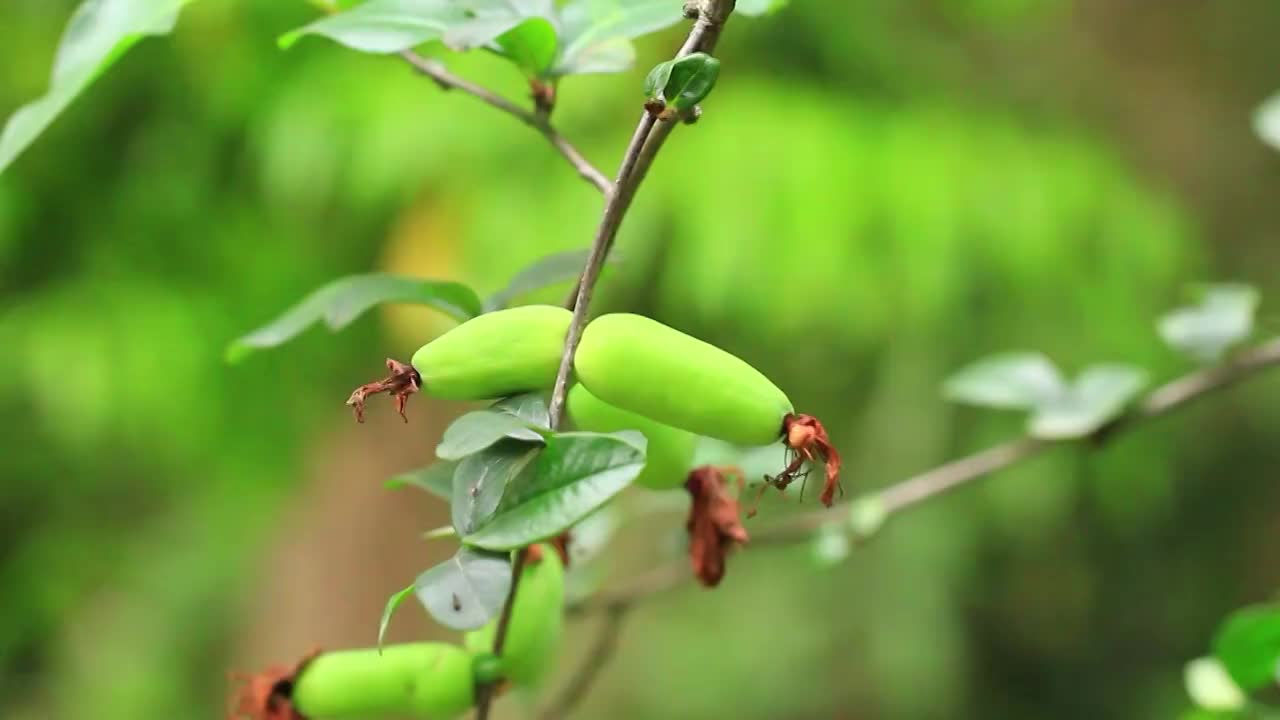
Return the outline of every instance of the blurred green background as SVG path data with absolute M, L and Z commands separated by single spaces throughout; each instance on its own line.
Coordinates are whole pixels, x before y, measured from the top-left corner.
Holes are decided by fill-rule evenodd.
M 227 671 L 293 659 L 313 648 L 372 644 L 384 599 L 452 550 L 418 536 L 448 519 L 438 500 L 383 491 L 383 477 L 427 462 L 440 430 L 463 406 L 415 399 L 407 427 L 379 402 L 368 425 L 355 426 L 342 402 L 349 390 L 450 325 L 426 309 L 384 308 L 336 336 L 320 330 L 232 367 L 221 362 L 226 343 L 337 275 L 379 269 L 465 281 L 491 291 L 537 256 L 588 245 L 602 202 L 533 132 L 462 95 L 444 93 L 393 59 L 362 56 L 317 38 L 280 53 L 274 37 L 315 15 L 303 1 L 191 4 L 172 37 L 143 41 L 0 178 L 0 716 L 7 718 L 214 718 L 223 716 Z M 701 122 L 668 143 L 618 240 L 625 262 L 609 275 L 598 309 L 638 309 L 742 355 L 786 388 L 798 407 L 824 418 L 846 459 L 848 489 L 864 492 L 1018 432 L 1018 419 L 944 404 L 938 385 L 951 370 L 995 350 L 1042 349 L 1072 373 L 1094 360 L 1141 363 L 1161 380 L 1190 368 L 1155 335 L 1153 322 L 1190 281 L 1251 281 L 1264 291 L 1262 329 L 1274 332 L 1280 299 L 1280 158 L 1249 133 L 1251 110 L 1280 85 L 1280 5 L 1271 0 L 861 0 L 850 3 L 797 1 L 771 18 L 733 20 L 720 48 L 724 74 Z M 1187 705 L 1180 674 L 1230 608 L 1271 596 L 1280 574 L 1273 547 L 1280 538 L 1280 373 L 1232 390 L 1088 455 L 1061 450 L 905 515 L 838 566 L 820 566 L 807 546 L 739 553 L 715 593 L 688 588 L 654 599 L 629 618 L 618 653 L 578 717 L 893 718 L 1175 718 Z M 635 72 L 566 80 L 556 114 L 561 129 L 611 175 L 637 115 L 642 70 L 671 54 L 682 28 L 645 38 Z M 72 0 L 7 0 L 0 9 L 0 116 L 40 94 Z M 614 579 L 668 558 L 683 521 L 678 509 L 632 522 L 608 558 Z M 521 78 L 496 57 L 448 56 L 454 70 L 519 98 Z M 408 605 L 392 625 L 391 639 L 448 636 Z M 566 669 L 591 638 L 592 623 L 572 624 Z M 755 523 L 791 510 L 774 499 Z

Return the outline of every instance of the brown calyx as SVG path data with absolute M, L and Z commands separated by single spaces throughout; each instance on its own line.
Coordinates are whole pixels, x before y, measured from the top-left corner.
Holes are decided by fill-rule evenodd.
M 397 411 L 407 424 L 405 409 L 409 396 L 420 391 L 422 385 L 421 376 L 411 365 L 387 358 L 386 365 L 391 374 L 384 379 L 362 385 L 353 391 L 346 403 L 352 407 L 358 422 L 364 423 L 365 402 L 369 396 L 384 393 L 390 393 L 395 400 Z
M 779 475 L 766 479 L 768 484 L 782 490 L 796 480 L 806 477 L 805 463 L 821 461 L 825 464 L 825 478 L 820 500 L 824 506 L 831 507 L 837 492 L 844 493 L 839 478 L 842 458 L 832 444 L 824 427 L 814 416 L 791 413 L 784 418 L 783 429 L 783 442 L 792 454 L 789 463 Z
M 744 482 L 742 472 L 736 468 L 723 468 L 712 466 L 701 466 L 689 472 L 685 485 L 692 498 L 687 524 L 690 558 L 695 575 L 704 586 L 711 587 L 718 585 L 724 575 L 727 555 L 736 544 L 747 543 L 749 537 L 739 518 L 739 506 L 736 498 L 727 492 L 728 479 L 735 477 L 740 488 Z
M 254 720 L 308 720 L 305 716 L 292 705 L 291 696 L 294 682 L 309 662 L 321 653 L 317 648 L 292 666 L 274 666 L 256 674 L 230 673 L 232 681 L 240 683 L 232 699 L 233 704 L 228 715 L 229 720 L 243 719 Z

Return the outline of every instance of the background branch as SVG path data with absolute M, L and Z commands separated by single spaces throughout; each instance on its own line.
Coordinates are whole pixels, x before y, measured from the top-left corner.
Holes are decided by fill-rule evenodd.
M 411 66 L 434 81 L 441 89 L 461 91 L 503 112 L 513 116 L 536 130 L 571 164 L 581 177 L 594 186 L 603 194 L 608 195 L 612 189 L 612 185 L 602 172 L 592 165 L 581 152 L 554 128 L 546 114 L 524 109 L 507 99 L 483 87 L 450 73 L 440 62 L 426 58 L 410 50 L 399 53 Z

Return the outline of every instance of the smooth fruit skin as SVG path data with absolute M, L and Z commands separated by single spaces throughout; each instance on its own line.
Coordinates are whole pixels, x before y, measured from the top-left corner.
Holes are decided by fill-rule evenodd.
M 645 466 L 633 482 L 649 489 L 663 490 L 682 486 L 693 463 L 697 440 L 697 436 L 687 431 L 660 423 L 647 417 L 615 407 L 592 395 L 585 386 L 580 383 L 573 386 L 568 394 L 567 405 L 571 417 L 579 429 L 592 432 L 615 432 L 625 430 L 637 430 L 647 438 Z
M 540 560 L 526 564 L 518 589 L 499 665 L 501 674 L 516 686 L 537 687 L 555 668 L 563 633 L 564 567 L 556 550 L 549 543 L 538 546 Z M 496 620 L 478 630 L 465 634 L 464 645 L 475 655 L 492 652 L 496 629 Z
M 473 706 L 475 698 L 471 654 L 459 647 L 440 643 L 417 643 L 384 647 L 380 655 L 377 649 L 348 650 L 323 653 L 305 665 L 295 682 L 291 697 L 294 707 L 306 717 L 313 720 L 374 717 L 384 715 L 402 716 L 428 720 L 448 720 L 461 716 Z
M 585 329 L 574 361 L 578 379 L 596 397 L 612 405 L 687 431 L 743 445 L 764 445 L 777 441 L 782 435 L 784 417 L 794 410 L 787 396 L 763 374 L 732 354 L 643 316 L 631 314 L 606 314 L 594 320 Z
M 410 361 L 421 376 L 424 392 L 438 398 L 460 400 L 481 400 L 552 388 L 554 384 L 572 314 L 561 306 L 529 305 L 484 314 L 465 322 L 420 348 Z

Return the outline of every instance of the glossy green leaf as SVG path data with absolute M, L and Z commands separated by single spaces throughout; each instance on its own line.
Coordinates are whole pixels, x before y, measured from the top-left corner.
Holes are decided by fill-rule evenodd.
M 530 465 L 509 483 L 497 511 L 485 522 L 463 537 L 466 543 L 495 550 L 515 549 L 557 535 L 588 516 L 629 485 L 644 466 L 645 438 L 639 433 L 625 431 L 612 434 L 578 433 L 562 433 L 549 437 L 545 448 Z
M 543 446 L 516 440 L 503 439 L 484 450 L 468 456 L 460 462 L 454 475 L 451 502 L 451 520 L 460 535 L 467 535 L 488 521 L 497 510 L 507 487 L 538 455 Z
M 1031 409 L 1054 400 L 1064 393 L 1065 385 L 1058 370 L 1048 358 L 1038 353 L 1010 353 L 982 359 L 949 376 L 944 385 L 944 394 L 950 401 L 985 407 L 1008 409 Z
M 415 589 L 415 585 L 411 585 L 393 594 L 388 600 L 384 608 L 379 624 L 377 640 L 377 647 L 380 653 L 384 643 L 384 638 L 390 622 L 396 610 L 405 599 L 414 593 Z
M 496 38 L 496 42 L 502 53 L 531 77 L 543 77 L 548 74 L 556 58 L 558 43 L 556 28 L 550 20 L 540 17 L 526 19 Z
M 465 413 L 449 425 L 436 449 L 436 456 L 443 460 L 459 460 L 489 447 L 506 437 L 528 441 L 542 442 L 542 434 L 530 428 L 528 423 L 514 414 L 487 410 Z
M 1244 708 L 1247 700 L 1246 695 L 1233 680 L 1220 660 L 1212 657 L 1194 659 L 1184 667 L 1184 683 L 1188 694 L 1197 707 L 1216 712 L 1231 712 Z
M 648 98 L 659 100 L 664 100 L 663 94 L 668 83 L 675 60 L 667 60 L 655 66 L 646 76 L 643 87 L 643 94 Z
M 575 0 L 565 5 L 561 11 L 563 22 L 563 50 L 553 72 L 560 75 L 624 71 L 634 62 L 634 53 L 629 40 L 669 27 L 683 20 L 683 0 Z
M 1269 98 L 1259 106 L 1254 115 L 1254 129 L 1260 139 L 1275 149 L 1280 150 L 1280 92 Z
M 1280 605 L 1258 605 L 1242 609 L 1232 614 L 1219 629 L 1213 640 L 1212 647 L 1215 657 L 1222 662 L 1230 676 L 1242 690 L 1251 691 L 1276 683 L 1280 661 Z
M 471 287 L 455 282 L 433 281 L 381 273 L 346 276 L 314 291 L 274 321 L 232 342 L 227 349 L 226 357 L 229 362 L 236 362 L 256 350 L 278 346 L 290 340 L 314 324 L 323 321 L 333 332 L 344 328 L 369 309 L 381 303 L 409 303 L 427 305 L 447 314 L 461 322 L 481 313 L 481 302 Z
M 1241 284 L 1217 284 L 1199 287 L 1199 303 L 1193 306 L 1177 308 L 1162 317 L 1158 324 L 1159 333 L 1166 343 L 1178 350 L 1206 363 L 1216 362 L 1232 346 L 1248 337 L 1253 331 L 1255 314 L 1259 301 L 1259 294 L 1255 288 Z
M 695 53 L 678 59 L 672 65 L 662 94 L 669 106 L 681 111 L 690 110 L 709 95 L 717 81 L 720 69 L 720 60 L 703 53 Z
M 1034 436 L 1046 439 L 1069 439 L 1087 436 L 1120 415 L 1147 383 L 1147 375 L 1142 369 L 1126 365 L 1098 365 L 1086 369 L 1064 393 L 1036 408 L 1030 420 L 1029 431 Z
M 490 410 L 512 414 L 518 418 L 535 427 L 549 429 L 550 421 L 548 404 L 546 399 L 542 393 L 533 392 L 513 396 L 501 399 L 490 406 Z
M 305 35 L 323 36 L 358 51 L 383 54 L 399 52 L 442 37 L 446 30 L 468 20 L 463 9 L 451 0 L 370 0 L 347 11 L 320 18 L 302 27 L 284 34 L 278 40 L 280 47 L 287 49 Z
M 181 8 L 190 0 L 85 0 L 74 12 L 61 37 L 54 61 L 49 88 L 44 96 L 20 108 L 9 118 L 0 134 L 0 173 L 9 166 L 93 80 L 109 67 L 133 45 L 146 36 L 167 34 L 173 30 Z
M 388 479 L 384 484 L 384 488 L 392 490 L 404 487 L 416 487 L 447 501 L 451 499 L 453 479 L 458 463 L 449 461 L 439 461 L 420 469 L 400 474 Z
M 422 573 L 414 584 L 415 594 L 427 611 L 440 623 L 454 630 L 472 630 L 483 626 L 500 613 L 511 584 L 511 569 L 507 553 L 494 554 L 463 546 L 452 558 Z
M 484 303 L 485 312 L 506 308 L 516 297 L 561 283 L 576 280 L 584 268 L 589 254 L 589 250 L 571 250 L 547 255 L 537 260 L 519 272 L 511 279 L 506 287 L 490 296 Z M 617 253 L 613 253 L 606 261 L 607 266 L 620 261 Z

